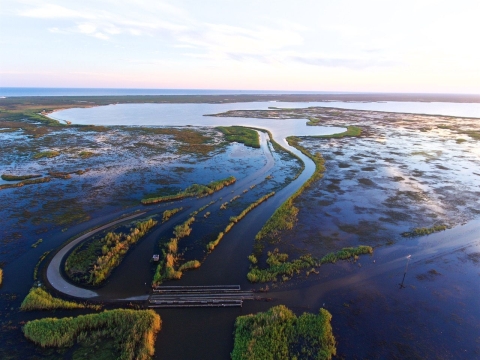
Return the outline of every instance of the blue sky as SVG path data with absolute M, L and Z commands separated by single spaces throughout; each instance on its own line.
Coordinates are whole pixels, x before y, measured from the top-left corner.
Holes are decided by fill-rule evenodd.
M 436 1 L 424 0 L 384 1 L 364 0 L 312 1 L 188 0 L 166 1 L 110 1 L 0 0 L 0 86 L 166 88 L 244 89 L 350 91 L 480 93 L 480 50 L 478 45 L 480 1 Z

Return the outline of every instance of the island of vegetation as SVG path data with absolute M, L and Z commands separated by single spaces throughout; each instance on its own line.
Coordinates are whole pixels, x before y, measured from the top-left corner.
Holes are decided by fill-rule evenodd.
M 246 146 L 256 148 L 260 148 L 259 136 L 256 131 L 245 127 L 239 126 L 233 126 L 225 127 L 217 127 L 217 129 L 221 131 L 225 136 L 226 140 L 230 142 L 235 142 L 242 143 Z
M 95 314 L 83 315 L 58 319 L 54 318 L 46 318 L 27 322 L 22 329 L 26 338 L 43 347 L 66 348 L 74 346 L 73 358 L 79 357 L 84 358 L 99 358 L 133 360 L 148 360 L 154 355 L 156 334 L 161 330 L 161 317 L 152 310 L 134 310 L 116 309 Z
M 235 323 L 234 342 L 234 348 L 231 354 L 233 360 L 259 359 L 268 360 L 312 359 L 327 360 L 336 355 L 336 344 L 331 325 L 331 315 L 326 309 L 320 309 L 318 315 L 305 313 L 298 317 L 293 312 L 283 305 L 279 305 L 263 313 L 238 317 Z
M 252 265 L 247 277 L 251 283 L 262 282 L 276 281 L 278 276 L 282 276 L 282 281 L 287 281 L 293 275 L 304 269 L 311 268 L 310 272 L 315 272 L 315 267 L 328 263 L 334 263 L 339 260 L 346 260 L 352 258 L 357 259 L 360 254 L 373 254 L 373 247 L 361 245 L 355 248 L 353 247 L 344 248 L 337 252 L 329 253 L 320 259 L 316 259 L 308 254 L 302 256 L 298 259 L 287 262 L 289 255 L 285 253 L 280 253 L 277 248 L 272 251 L 267 253 L 267 258 L 266 262 L 268 267 L 264 269 L 260 269 L 257 265 L 258 261 L 257 257 L 253 254 L 248 257 Z
M 210 195 L 217 191 L 221 190 L 226 186 L 231 185 L 236 182 L 236 178 L 232 176 L 221 180 L 211 182 L 207 185 L 193 184 L 183 191 L 173 195 L 169 195 L 157 197 L 142 199 L 141 202 L 145 205 L 177 200 L 183 199 L 189 197 L 200 197 Z

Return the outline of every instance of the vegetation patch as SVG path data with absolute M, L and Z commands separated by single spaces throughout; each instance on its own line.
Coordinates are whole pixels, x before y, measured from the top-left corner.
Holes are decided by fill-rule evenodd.
M 86 159 L 91 157 L 95 155 L 95 153 L 90 151 L 81 151 L 79 154 L 79 155 L 82 159 Z
M 183 199 L 189 197 L 200 197 L 210 195 L 222 189 L 226 186 L 231 185 L 236 182 L 236 178 L 232 176 L 228 177 L 228 178 L 216 181 L 214 181 L 207 185 L 194 184 L 189 187 L 183 191 L 176 194 L 150 198 L 143 199 L 141 200 L 142 204 L 146 205 L 151 204 L 162 202 L 178 200 Z
M 369 246 L 359 246 L 355 248 L 344 248 L 337 252 L 327 254 L 323 258 L 319 260 L 313 257 L 309 254 L 302 256 L 298 259 L 292 261 L 288 261 L 288 254 L 284 253 L 280 253 L 278 249 L 267 253 L 267 268 L 261 269 L 255 265 L 259 262 L 254 254 L 250 255 L 249 259 L 252 264 L 252 266 L 246 278 L 252 283 L 261 282 L 277 281 L 278 276 L 283 276 L 284 281 L 288 280 L 288 276 L 300 273 L 304 269 L 311 268 L 310 272 L 316 272 L 314 268 L 326 263 L 334 263 L 339 260 L 346 260 L 350 258 L 357 259 L 360 254 L 373 254 L 373 248 Z
M 152 310 L 134 310 L 116 309 L 97 314 L 81 315 L 74 318 L 47 318 L 31 321 L 25 324 L 23 331 L 26 338 L 43 347 L 52 347 L 59 348 L 72 347 L 76 343 L 84 343 L 93 339 L 105 338 L 113 340 L 116 359 L 134 359 L 143 360 L 150 359 L 154 354 L 156 336 L 161 327 L 161 317 Z
M 401 235 L 404 237 L 415 237 L 427 235 L 437 232 L 443 231 L 449 229 L 449 226 L 442 224 L 440 225 L 436 225 L 432 227 L 426 228 L 414 228 L 412 231 L 408 232 L 403 232 Z
M 170 239 L 170 241 L 165 244 L 165 249 L 162 250 L 163 256 L 163 260 L 158 263 L 152 282 L 152 286 L 157 286 L 166 280 L 177 279 L 177 280 L 181 278 L 183 274 L 182 270 L 186 270 L 200 267 L 201 263 L 195 260 L 185 263 L 183 269 L 182 267 L 175 269 L 178 259 L 177 253 L 178 251 L 178 243 L 181 238 L 189 236 L 192 230 L 191 225 L 195 220 L 195 217 L 191 217 L 181 224 L 174 227 L 174 232 L 175 237 Z
M 24 175 L 16 175 L 6 174 L 2 174 L 1 177 L 2 180 L 7 181 L 18 181 L 36 178 L 43 176 L 38 174 Z
M 131 228 L 129 234 L 109 232 L 105 237 L 99 240 L 91 241 L 88 245 L 78 247 L 70 254 L 65 263 L 65 270 L 70 279 L 78 283 L 93 285 L 98 285 L 105 281 L 114 269 L 119 265 L 131 246 L 137 242 L 153 227 L 157 224 L 157 221 L 151 219 L 141 222 L 137 222 L 134 228 Z
M 220 232 L 216 239 L 207 244 L 207 250 L 212 252 L 219 243 L 225 234 L 229 232 L 233 226 L 246 216 L 249 212 L 271 197 L 276 193 L 272 192 L 262 197 L 253 203 L 243 210 L 240 214 L 236 216 L 230 217 L 230 222 L 226 227 L 223 232 Z
M 60 155 L 60 152 L 52 150 L 48 151 L 45 151 L 34 154 L 34 159 L 47 158 L 51 158 L 56 157 Z
M 235 142 L 242 143 L 246 146 L 256 148 L 260 148 L 259 136 L 256 131 L 245 127 L 239 126 L 231 126 L 227 127 L 217 127 L 218 130 L 222 132 L 225 136 L 226 140 L 230 142 Z
M 101 309 L 101 305 L 87 305 L 71 301 L 68 301 L 54 297 L 50 294 L 42 287 L 33 287 L 29 292 L 23 301 L 21 305 L 20 310 L 24 311 L 43 310 L 68 309 L 83 309 L 87 308 L 97 310 Z
M 30 185 L 44 183 L 48 182 L 52 179 L 49 177 L 43 177 L 41 178 L 29 179 L 12 184 L 4 184 L 0 185 L 0 190 L 4 189 L 21 187 L 26 185 Z
M 275 251 L 269 252 L 267 260 L 268 268 L 264 269 L 261 269 L 255 266 L 251 268 L 247 275 L 247 278 L 251 283 L 262 282 L 276 281 L 278 276 L 282 275 L 287 276 L 291 276 L 296 273 L 299 274 L 302 269 L 310 268 L 319 266 L 318 261 L 310 255 L 306 255 L 302 256 L 298 259 L 292 261 L 288 261 L 288 254 L 280 253 L 278 249 L 273 250 Z M 255 259 L 257 258 L 250 258 L 250 262 Z
M 166 222 L 167 221 L 174 215 L 179 212 L 184 208 L 181 207 L 179 208 L 175 208 L 170 210 L 166 210 L 163 212 L 162 219 L 162 223 Z
M 235 322 L 234 343 L 234 348 L 231 354 L 233 360 L 257 359 L 270 360 L 310 359 L 327 360 L 336 355 L 336 345 L 331 325 L 331 315 L 326 309 L 320 309 L 318 314 L 305 313 L 298 317 L 293 312 L 283 305 L 279 305 L 270 309 L 266 312 L 238 317 Z
M 363 130 L 359 127 L 353 126 L 347 126 L 347 130 L 345 132 L 329 135 L 324 135 L 316 136 L 314 137 L 327 138 L 334 138 L 353 137 L 357 137 L 361 135 L 362 131 Z
M 324 256 L 320 261 L 321 264 L 330 263 L 334 263 L 339 260 L 346 260 L 352 258 L 357 259 L 359 255 L 368 254 L 372 254 L 374 249 L 370 246 L 361 245 L 355 248 L 351 247 L 343 248 L 342 250 L 335 252 L 330 253 Z

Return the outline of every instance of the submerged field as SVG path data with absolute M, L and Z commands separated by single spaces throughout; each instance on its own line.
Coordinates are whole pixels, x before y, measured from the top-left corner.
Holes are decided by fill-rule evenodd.
M 43 286 L 30 293 L 42 295 L 31 301 L 31 312 L 19 312 L 19 307 L 35 280 L 44 281 L 44 266 L 59 246 L 78 234 L 126 215 L 139 214 L 138 219 L 99 232 L 80 245 L 74 273 L 86 279 L 98 259 L 113 252 L 104 247 L 109 231 L 116 247 L 133 229 L 135 222 L 152 217 L 156 222 L 147 234 L 123 252 L 106 282 L 96 289 L 103 306 L 119 307 L 111 301 L 135 294 L 146 295 L 155 276 L 166 285 L 190 285 L 235 284 L 258 291 L 260 301 L 246 301 L 242 309 L 159 309 L 163 326 L 154 345 L 156 358 L 228 358 L 234 347 L 233 329 L 237 316 L 237 331 L 247 315 L 270 311 L 275 305 L 286 305 L 294 312 L 287 315 L 290 327 L 305 311 L 316 314 L 321 307 L 328 316 L 328 354 L 334 353 L 332 331 L 338 358 L 475 358 L 480 356 L 479 337 L 480 310 L 478 277 L 479 267 L 480 163 L 478 119 L 317 108 L 262 111 L 234 111 L 223 115 L 254 118 L 291 119 L 316 125 L 349 127 L 346 136 L 295 138 L 292 142 L 322 164 L 314 180 L 290 201 L 287 227 L 268 232 L 261 252 L 255 253 L 254 239 L 275 209 L 287 198 L 286 187 L 303 169 L 298 160 L 261 139 L 262 149 L 231 142 L 218 129 L 203 127 L 147 127 L 51 126 L 7 121 L 0 126 L 1 162 L 0 200 L 6 205 L 0 211 L 1 240 L 0 267 L 4 269 L 0 303 L 2 358 L 64 358 L 104 346 L 105 352 L 118 353 L 124 351 L 102 328 L 90 338 L 82 335 L 73 350 L 36 347 L 22 335 L 23 322 L 52 316 L 35 308 L 68 308 L 77 310 L 56 310 L 56 317 L 74 316 L 81 323 L 79 316 L 100 310 L 77 301 L 76 306 L 45 293 Z M 237 180 L 217 193 L 142 206 L 141 199 L 162 199 L 233 176 Z M 291 334 L 312 337 L 304 326 L 278 335 L 292 340 L 291 354 L 312 354 L 318 351 L 303 342 Z M 240 128 L 225 132 L 235 140 L 257 147 L 251 133 Z M 245 332 L 237 355 L 255 348 L 254 337 Z M 252 272 L 265 283 L 252 285 L 246 275 Z M 160 263 L 151 262 L 152 253 L 159 254 Z M 270 336 L 265 343 L 274 344 L 280 340 Z M 124 303 L 136 309 L 142 303 Z M 406 255 L 412 255 L 406 272 Z M 148 341 L 150 355 L 154 344 Z

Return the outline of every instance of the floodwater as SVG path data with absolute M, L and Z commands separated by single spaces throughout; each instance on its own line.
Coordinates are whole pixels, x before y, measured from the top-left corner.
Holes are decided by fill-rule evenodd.
M 337 341 L 340 358 L 420 358 L 471 359 L 480 357 L 480 321 L 478 291 L 479 257 L 478 222 L 473 221 L 464 226 L 422 238 L 402 241 L 390 246 L 379 246 L 372 257 L 366 256 L 355 262 L 343 262 L 322 266 L 319 275 L 299 276 L 290 282 L 274 284 L 273 289 L 268 295 L 273 301 L 246 301 L 241 309 L 158 309 L 164 323 L 156 344 L 156 359 L 228 359 L 233 345 L 232 330 L 236 316 L 262 311 L 279 304 L 285 304 L 297 313 L 305 311 L 314 312 L 323 306 L 333 314 L 332 324 Z M 204 117 L 203 114 L 246 108 L 257 109 L 270 106 L 288 107 L 288 103 L 250 103 L 246 104 L 168 104 L 116 105 L 83 109 L 72 109 L 54 113 L 52 117 L 83 124 L 108 125 L 167 125 L 171 126 L 200 125 L 247 125 L 271 130 L 279 141 L 289 135 L 315 135 L 343 131 L 338 122 L 330 127 L 307 127 L 303 119 L 283 120 Z M 313 168 L 310 160 L 306 159 L 306 169 L 301 176 L 247 216 L 228 233 L 213 253 L 208 256 L 199 270 L 186 273 L 175 285 L 241 284 L 244 290 L 250 286 L 245 277 L 249 264 L 247 258 L 253 248 L 253 238 L 277 207 L 309 177 Z M 136 247 L 137 255 L 128 256 L 119 268 L 116 274 L 126 274 L 137 256 L 143 254 L 151 254 L 151 245 L 145 242 Z M 110 287 L 120 289 L 129 279 L 119 276 L 111 279 Z M 407 255 L 413 255 L 403 286 L 399 286 L 404 275 Z M 228 187 L 222 193 L 226 200 L 235 194 Z M 314 102 L 290 105 L 299 107 L 314 106 Z M 375 149 L 380 153 L 384 150 L 377 144 Z M 463 146 L 474 146 L 467 141 Z M 330 106 L 334 103 L 320 103 Z

